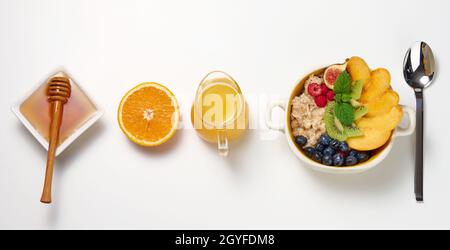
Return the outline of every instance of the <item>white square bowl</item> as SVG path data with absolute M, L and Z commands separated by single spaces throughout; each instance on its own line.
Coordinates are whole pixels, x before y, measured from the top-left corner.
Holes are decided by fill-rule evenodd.
M 36 91 L 44 84 L 46 84 L 48 78 L 55 75 L 55 74 L 62 73 L 66 74 L 69 78 L 72 84 L 76 84 L 83 92 L 94 106 L 96 110 L 91 116 L 83 125 L 78 128 L 66 139 L 58 147 L 56 151 L 55 156 L 59 155 L 80 136 L 89 128 L 99 120 L 104 113 L 103 111 L 99 109 L 95 102 L 88 95 L 82 88 L 79 84 L 75 82 L 71 76 L 63 70 L 59 70 L 48 77 L 41 83 L 36 86 L 31 92 L 26 95 L 19 101 L 11 107 L 12 111 L 29 131 L 47 151 L 50 144 L 35 128 L 29 121 L 22 113 L 20 109 L 21 104 Z

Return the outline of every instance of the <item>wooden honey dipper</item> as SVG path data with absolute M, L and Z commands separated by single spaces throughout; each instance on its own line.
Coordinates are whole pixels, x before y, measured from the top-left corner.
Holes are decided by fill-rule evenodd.
M 71 88 L 70 81 L 67 77 L 61 76 L 55 76 L 50 79 L 48 83 L 47 90 L 48 101 L 50 102 L 51 121 L 49 131 L 49 143 L 48 154 L 45 178 L 44 186 L 42 195 L 41 202 L 47 204 L 51 203 L 52 184 L 53 174 L 55 155 L 59 140 L 59 136 L 62 119 L 64 110 L 64 106 L 68 101 L 71 95 Z

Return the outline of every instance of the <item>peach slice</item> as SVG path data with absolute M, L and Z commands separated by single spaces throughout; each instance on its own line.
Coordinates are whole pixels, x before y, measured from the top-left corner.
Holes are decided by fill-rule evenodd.
M 357 81 L 358 80 L 362 81 L 364 87 L 369 82 L 371 75 L 370 69 L 369 68 L 367 64 L 362 58 L 355 56 L 349 59 L 347 63 L 347 68 L 346 68 L 350 75 L 353 81 Z
M 362 136 L 349 138 L 347 141 L 349 147 L 356 150 L 365 151 L 373 150 L 379 148 L 385 144 L 389 139 L 391 135 L 391 131 L 385 131 L 372 128 L 369 128 L 365 127 L 367 128 L 362 128 L 364 135 Z
M 390 84 L 391 78 L 389 71 L 383 68 L 379 68 L 371 72 L 370 82 L 367 87 L 365 87 L 360 99 L 361 102 L 366 103 L 372 102 L 382 95 L 390 88 Z
M 399 96 L 396 91 L 391 90 L 389 90 L 386 92 L 381 96 L 375 100 L 364 105 L 368 108 L 368 113 L 366 114 L 368 117 L 372 117 L 384 114 L 388 112 L 396 105 L 398 105 L 399 101 Z
M 383 131 L 390 131 L 396 128 L 397 126 L 400 122 L 402 118 L 403 114 L 403 109 L 398 105 L 396 105 L 387 113 L 378 116 L 372 117 L 364 117 L 360 119 L 356 122 L 356 125 L 360 128 L 370 128 Z

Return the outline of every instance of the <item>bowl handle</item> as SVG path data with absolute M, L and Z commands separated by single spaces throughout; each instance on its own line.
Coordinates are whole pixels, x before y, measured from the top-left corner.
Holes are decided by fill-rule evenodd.
M 409 122 L 408 127 L 405 128 L 397 127 L 395 134 L 395 136 L 408 136 L 414 133 L 414 132 L 416 125 L 416 117 L 415 112 L 411 107 L 402 105 L 401 106 L 403 110 L 405 114 L 406 112 L 408 115 Z
M 280 131 L 284 133 L 285 131 L 285 125 L 283 124 L 277 124 L 273 122 L 272 117 L 272 113 L 274 108 L 278 107 L 282 109 L 284 111 L 286 111 L 286 106 L 285 101 L 277 100 L 279 101 L 275 101 L 269 104 L 266 113 L 266 126 L 270 129 Z

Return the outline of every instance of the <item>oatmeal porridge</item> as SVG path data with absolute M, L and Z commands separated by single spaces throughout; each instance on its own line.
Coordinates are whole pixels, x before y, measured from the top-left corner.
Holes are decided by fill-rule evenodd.
M 299 96 L 296 96 L 292 101 L 291 124 L 292 129 L 294 137 L 302 135 L 307 138 L 307 143 L 306 147 L 316 145 L 321 135 L 325 133 L 326 129 L 325 124 L 323 119 L 325 110 L 325 108 L 317 106 L 313 97 L 305 91 Z M 311 75 L 307 80 L 305 84 L 305 89 L 308 89 L 309 85 L 314 83 L 319 85 L 323 83 L 323 77 Z

